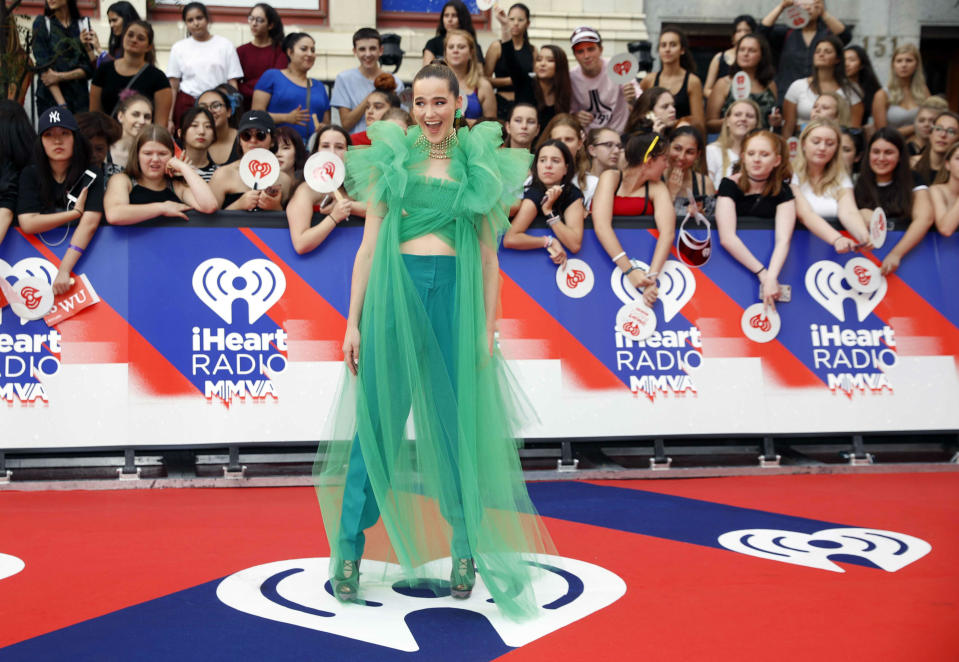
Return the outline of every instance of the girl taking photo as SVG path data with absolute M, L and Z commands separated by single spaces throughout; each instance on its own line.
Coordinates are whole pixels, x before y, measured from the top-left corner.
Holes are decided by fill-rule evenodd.
M 532 184 L 527 189 L 520 207 L 503 239 L 503 247 L 521 250 L 545 249 L 553 263 L 560 265 L 565 264 L 568 252 L 577 254 L 582 244 L 585 211 L 582 192 L 572 184 L 575 168 L 573 157 L 564 143 L 558 140 L 549 140 L 539 145 L 534 155 Z M 534 221 L 544 221 L 551 232 L 544 237 L 527 234 L 526 231 Z
M 657 133 L 631 135 L 626 144 L 625 153 L 627 168 L 621 173 L 617 170 L 608 170 L 601 175 L 592 204 L 592 218 L 597 238 L 616 266 L 626 275 L 633 287 L 643 292 L 643 299 L 650 308 L 658 298 L 657 278 L 668 257 L 675 235 L 675 211 L 668 189 L 661 179 L 668 164 L 667 145 L 664 139 Z M 622 245 L 614 230 L 612 221 L 614 216 L 641 216 L 653 216 L 659 236 L 647 272 L 632 265 L 628 252 Z
M 788 183 L 791 173 L 785 140 L 767 130 L 759 130 L 749 135 L 743 143 L 740 172 L 722 180 L 717 196 L 715 217 L 721 245 L 741 264 L 758 278 L 760 285 L 760 297 L 765 306 L 774 309 L 775 302 L 780 296 L 778 277 L 787 256 L 796 219 L 796 207 L 792 191 Z M 767 264 L 753 254 L 737 234 L 737 220 L 743 216 L 772 220 L 775 224 L 774 248 Z
M 185 212 L 192 209 L 209 214 L 218 208 L 216 200 L 209 186 L 190 164 L 174 156 L 175 148 L 172 137 L 165 128 L 149 124 L 138 136 L 134 156 L 124 173 L 111 177 L 104 199 L 104 207 L 107 220 L 112 225 L 130 225 L 161 217 L 188 219 Z

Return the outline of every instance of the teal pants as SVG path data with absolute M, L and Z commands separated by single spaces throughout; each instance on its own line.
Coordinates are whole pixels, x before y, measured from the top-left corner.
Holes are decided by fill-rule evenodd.
M 436 337 L 451 383 L 456 384 L 453 340 L 455 315 L 456 258 L 452 256 L 404 255 L 403 259 Z M 343 497 L 338 546 L 341 558 L 350 560 L 362 558 L 365 546 L 365 530 L 377 523 L 380 513 L 371 485 L 359 440 L 353 440 Z M 464 521 L 462 501 L 441 504 L 441 512 L 453 530 L 451 553 L 457 557 L 471 557 Z M 373 425 L 377 435 L 402 435 L 409 414 L 411 398 L 408 388 L 397 386 L 391 394 L 397 401 L 396 411 L 403 414 L 392 421 L 373 420 Z M 361 361 L 367 361 L 362 385 L 372 412 L 377 412 L 376 376 L 368 369 L 373 363 L 372 357 L 378 348 L 363 345 L 361 349 Z M 451 467 L 458 467 L 456 438 L 447 438 L 444 445 Z M 455 481 L 454 492 L 460 494 L 458 474 L 454 471 L 450 479 Z M 438 412 L 439 415 L 455 415 L 455 412 Z

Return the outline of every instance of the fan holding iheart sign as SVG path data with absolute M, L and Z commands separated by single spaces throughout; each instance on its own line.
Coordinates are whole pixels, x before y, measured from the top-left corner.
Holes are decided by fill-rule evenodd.
M 265 111 L 254 110 L 245 112 L 238 125 L 238 142 L 242 158 L 218 169 L 211 178 L 210 185 L 221 209 L 253 211 L 258 210 L 281 210 L 290 193 L 292 181 L 288 174 L 282 172 L 274 151 L 276 147 L 275 125 L 270 115 Z

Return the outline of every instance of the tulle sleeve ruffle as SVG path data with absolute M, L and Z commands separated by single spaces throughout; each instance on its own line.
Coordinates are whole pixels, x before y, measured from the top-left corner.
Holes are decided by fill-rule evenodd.
M 409 154 L 409 143 L 407 137 L 399 126 L 391 122 L 377 122 L 369 127 L 367 134 L 371 141 L 370 147 L 350 149 L 346 156 L 347 173 L 345 183 L 347 191 L 352 198 L 365 202 L 374 207 L 389 205 L 390 200 L 400 200 L 405 193 L 409 177 L 406 165 Z
M 459 213 L 476 217 L 478 222 L 486 220 L 494 240 L 499 238 L 509 226 L 507 213 L 510 206 L 523 195 L 523 183 L 528 176 L 532 155 L 526 150 L 501 148 L 502 137 L 500 124 L 493 122 L 480 122 L 470 130 L 462 127 L 458 132 L 460 148 L 455 151 L 450 173 L 452 178 L 463 183 L 454 207 Z

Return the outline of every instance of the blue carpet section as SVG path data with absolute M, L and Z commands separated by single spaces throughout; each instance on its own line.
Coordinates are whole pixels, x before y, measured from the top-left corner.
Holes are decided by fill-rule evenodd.
M 717 541 L 720 535 L 732 530 L 760 528 L 790 530 L 809 534 L 823 529 L 859 525 L 814 520 L 639 490 L 574 482 L 529 483 L 529 493 L 540 514 L 549 517 L 699 545 L 722 548 Z M 855 559 L 856 564 L 872 566 L 863 559 Z
M 487 662 L 513 650 L 504 644 L 487 620 L 479 614 L 456 609 L 438 608 L 415 612 L 407 617 L 407 622 L 421 649 L 413 654 L 252 616 L 223 605 L 215 596 L 218 580 L 125 609 L 1 649 L 0 662 L 31 662 L 61 660 L 73 662 L 146 662 L 200 660 L 205 662 L 232 661 L 302 662 L 309 660 L 384 662 L 403 660 L 447 660 Z

